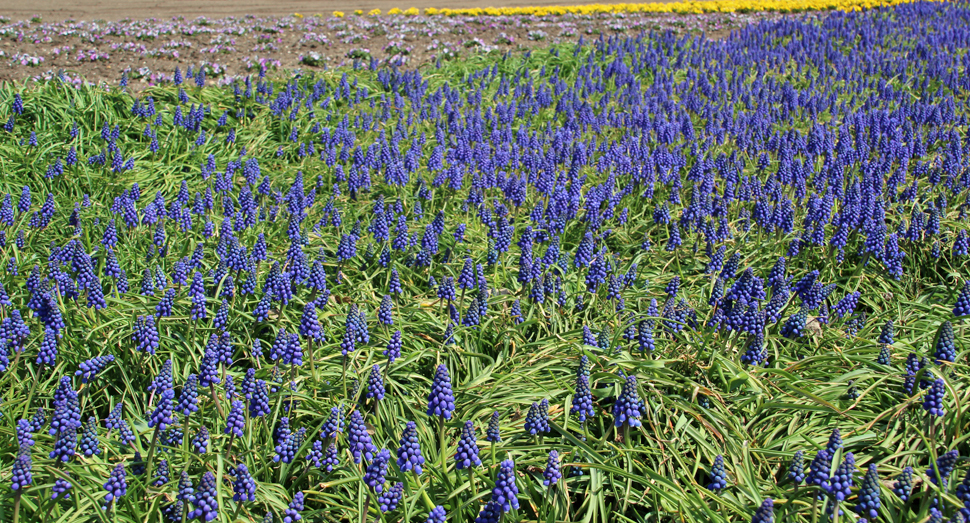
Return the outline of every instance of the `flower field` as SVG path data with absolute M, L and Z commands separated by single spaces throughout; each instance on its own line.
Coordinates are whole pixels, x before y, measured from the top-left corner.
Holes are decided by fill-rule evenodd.
M 130 75 L 100 87 L 57 73 L 33 82 L 0 84 L 0 485 L 0 522 L 513 522 L 962 522 L 970 515 L 966 338 L 970 328 L 970 133 L 970 3 L 919 2 L 818 16 L 777 16 L 742 27 L 721 40 L 672 30 L 606 34 L 407 68 L 372 56 L 286 74 L 264 67 L 214 83 L 208 66 L 178 67 L 138 86 Z
M 447 8 L 427 8 L 424 13 L 431 15 L 466 15 L 489 16 L 528 15 L 549 15 L 576 14 L 585 15 L 609 13 L 692 13 L 764 11 L 795 12 L 830 10 L 853 11 L 876 7 L 887 7 L 907 3 L 911 0 L 746 0 L 742 1 L 724 0 L 606 4 L 592 4 L 572 6 L 541 6 L 523 7 L 451 9 Z

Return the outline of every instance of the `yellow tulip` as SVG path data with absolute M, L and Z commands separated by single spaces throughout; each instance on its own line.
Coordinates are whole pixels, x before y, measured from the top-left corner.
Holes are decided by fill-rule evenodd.
M 813 10 L 833 10 L 856 11 L 876 7 L 897 5 L 917 0 L 749 0 L 745 1 L 727 0 L 706 0 L 704 1 L 678 1 L 667 3 L 614 4 L 591 4 L 575 6 L 540 6 L 507 8 L 425 9 L 425 15 L 466 16 L 541 16 L 571 14 L 578 15 L 640 13 L 726 13 L 756 11 L 797 12 Z M 392 10 L 392 14 L 396 14 L 400 10 Z M 409 9 L 406 14 L 413 11 Z

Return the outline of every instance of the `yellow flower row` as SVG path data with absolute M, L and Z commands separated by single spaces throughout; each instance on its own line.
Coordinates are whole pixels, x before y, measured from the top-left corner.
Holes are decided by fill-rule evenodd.
M 465 16 L 505 16 L 514 15 L 539 16 L 572 14 L 581 15 L 630 13 L 674 13 L 678 14 L 746 12 L 758 11 L 791 12 L 833 10 L 854 11 L 878 7 L 891 6 L 912 2 L 917 0 L 707 0 L 705 1 L 678 1 L 665 3 L 609 4 L 593 4 L 570 6 L 544 6 L 522 7 L 450 9 L 446 8 L 428 8 L 424 10 L 424 15 Z M 394 8 L 387 12 L 391 15 L 406 15 L 413 16 L 421 13 L 416 7 L 405 10 Z M 381 15 L 380 9 L 372 9 L 367 15 Z M 343 12 L 334 12 L 333 16 L 340 17 L 345 16 Z M 354 14 L 363 15 L 364 11 L 358 10 Z

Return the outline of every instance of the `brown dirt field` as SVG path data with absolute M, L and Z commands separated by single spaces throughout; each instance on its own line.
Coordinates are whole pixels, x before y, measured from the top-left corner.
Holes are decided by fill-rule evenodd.
M 366 64 L 372 59 L 406 68 L 440 60 L 463 60 L 486 52 L 522 52 L 555 44 L 607 37 L 624 37 L 664 30 L 720 38 L 741 27 L 763 20 L 791 16 L 776 13 L 626 14 L 523 16 L 407 16 L 399 15 L 359 16 L 352 14 L 354 9 L 423 7 L 432 5 L 428 0 L 397 4 L 378 2 L 353 4 L 331 1 L 282 0 L 275 4 L 251 0 L 230 1 L 84 0 L 71 4 L 61 0 L 39 0 L 31 4 L 0 0 L 0 80 L 16 82 L 62 75 L 71 83 L 103 81 L 117 86 L 123 71 L 128 71 L 131 90 L 139 91 L 149 86 L 170 81 L 175 68 L 204 67 L 208 85 L 258 73 L 265 67 L 267 74 L 280 75 L 297 68 L 309 70 L 350 64 L 357 59 Z M 505 5 L 562 4 L 559 0 L 513 0 Z M 490 6 L 493 0 L 472 0 L 459 6 Z M 334 18 L 333 11 L 343 11 L 347 16 Z
M 249 14 L 260 16 L 284 16 L 296 13 L 306 15 L 321 14 L 328 15 L 334 11 L 352 12 L 357 9 L 368 11 L 377 7 L 384 12 L 395 7 L 405 9 L 412 7 L 423 9 L 429 7 L 445 8 L 506 7 L 558 5 L 579 5 L 591 3 L 590 1 L 562 0 L 463 0 L 458 3 L 453 3 L 430 0 L 366 0 L 362 2 L 350 2 L 343 0 L 312 1 L 308 0 L 209 0 L 205 1 L 187 0 L 79 0 L 75 1 L 59 0 L 0 0 L 0 15 L 13 19 L 26 19 L 36 16 L 52 21 L 70 19 L 91 21 L 96 20 L 114 21 L 129 18 L 134 19 L 184 17 L 188 19 L 200 16 L 213 17 L 241 16 Z M 650 0 L 658 3 L 670 0 Z

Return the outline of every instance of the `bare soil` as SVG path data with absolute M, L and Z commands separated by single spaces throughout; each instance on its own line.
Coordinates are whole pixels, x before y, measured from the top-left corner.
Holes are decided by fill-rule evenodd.
M 36 16 L 52 20 L 63 20 L 67 19 L 119 21 L 125 19 L 135 19 L 183 17 L 189 19 L 201 16 L 217 18 L 249 15 L 278 17 L 298 13 L 308 16 L 315 14 L 329 15 L 334 11 L 352 12 L 358 9 L 366 12 L 376 8 L 386 12 L 393 8 L 455 7 L 456 4 L 431 0 L 368 0 L 361 2 L 349 2 L 345 0 L 281 0 L 277 1 L 255 0 L 86 0 L 67 1 L 63 0 L 0 0 L 0 15 L 13 19 L 27 19 Z M 498 6 L 504 7 L 562 5 L 579 5 L 591 2 L 578 0 L 463 0 L 459 5 L 463 8 L 487 7 Z M 668 0 L 651 0 L 663 2 Z
M 358 16 L 351 14 L 353 8 L 390 7 L 384 4 L 341 4 L 334 2 L 279 2 L 276 16 L 239 15 L 270 10 L 271 5 L 244 1 L 231 3 L 221 0 L 204 4 L 178 0 L 154 3 L 145 1 L 85 0 L 77 4 L 41 0 L 31 5 L 41 18 L 8 20 L 0 26 L 0 81 L 49 78 L 59 75 L 74 83 L 102 81 L 117 85 L 126 70 L 132 90 L 170 81 L 175 68 L 205 68 L 207 83 L 225 82 L 266 69 L 267 73 L 338 66 L 373 59 L 405 68 L 429 62 L 466 59 L 476 54 L 514 52 L 605 36 L 631 36 L 655 30 L 685 32 L 719 38 L 747 24 L 791 15 L 772 13 L 678 15 L 658 14 L 466 17 L 382 15 Z M 284 14 L 299 11 L 309 13 L 312 6 L 328 15 Z M 26 13 L 21 3 L 0 13 Z M 331 11 L 345 9 L 348 16 L 334 17 Z

